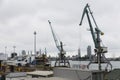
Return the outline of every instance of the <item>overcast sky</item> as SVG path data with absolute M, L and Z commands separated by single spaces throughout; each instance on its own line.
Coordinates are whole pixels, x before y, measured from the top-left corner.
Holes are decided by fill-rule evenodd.
M 67 0 L 0 0 L 0 52 L 5 52 L 5 46 L 7 46 L 7 53 L 9 54 L 14 51 L 13 50 L 13 46 L 16 46 L 16 52 L 20 54 L 21 50 L 32 51 L 34 50 L 33 44 L 34 40 L 34 36 L 33 34 L 35 30 L 37 33 L 36 38 L 37 36 L 37 51 L 41 48 L 44 53 L 44 48 L 46 48 L 48 53 L 51 53 L 51 55 L 54 55 L 53 53 L 57 53 L 55 55 L 57 54 L 58 51 L 55 45 L 51 31 L 48 23 L 47 20 L 50 20 L 54 30 L 56 32 L 60 39 L 65 44 L 64 48 L 66 52 L 70 52 L 73 54 L 66 54 L 69 55 L 74 55 L 78 53 L 73 53 L 75 50 L 76 52 L 79 47 L 81 48 L 81 53 L 82 55 L 86 54 L 86 49 L 88 45 L 91 45 L 94 50 L 94 46 L 90 31 L 86 30 L 89 29 L 87 18 L 84 18 L 82 26 L 78 26 L 82 15 L 83 9 L 87 2 L 90 6 L 97 23 L 99 27 L 105 34 L 102 38 L 103 43 L 107 48 L 108 46 L 108 53 L 105 55 L 110 56 L 120 56 L 120 34 L 119 36 L 120 30 L 120 9 L 119 11 L 120 5 L 120 1 L 118 0 Z

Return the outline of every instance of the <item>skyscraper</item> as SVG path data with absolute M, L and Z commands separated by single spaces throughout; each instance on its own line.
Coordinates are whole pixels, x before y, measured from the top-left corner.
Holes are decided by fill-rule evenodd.
M 92 46 L 88 45 L 87 50 L 87 55 L 89 59 L 90 61 L 91 59 L 91 47 Z
M 81 52 L 79 47 L 78 52 L 78 60 L 80 60 L 81 56 Z

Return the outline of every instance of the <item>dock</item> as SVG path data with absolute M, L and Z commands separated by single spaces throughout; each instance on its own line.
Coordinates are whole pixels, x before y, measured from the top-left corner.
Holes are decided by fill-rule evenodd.
M 27 75 L 34 77 L 46 77 L 53 76 L 53 71 L 34 71 L 32 72 L 27 72 Z
M 51 77 L 47 78 L 49 77 L 45 78 L 41 77 L 37 78 L 23 77 L 19 77 L 21 78 L 17 78 L 7 79 L 5 80 L 69 80 L 69 79 L 57 77 Z
M 5 77 L 8 78 L 5 80 L 110 80 L 106 77 L 108 76 L 108 78 L 111 74 L 110 72 L 108 75 L 105 71 L 93 70 L 87 70 L 89 69 L 85 70 L 70 68 L 65 68 L 57 67 L 52 70 L 54 71 L 37 71 L 22 73 L 12 73 Z M 114 73 L 118 72 L 119 70 L 116 71 L 115 69 Z M 101 79 L 97 77 L 102 77 Z M 25 76 L 23 75 L 26 74 Z
M 19 73 L 11 73 L 6 76 L 6 80 L 70 80 L 70 79 L 56 76 L 54 76 L 53 71 L 33 71 L 33 72 Z M 24 76 L 24 74 L 25 74 L 25 75 Z

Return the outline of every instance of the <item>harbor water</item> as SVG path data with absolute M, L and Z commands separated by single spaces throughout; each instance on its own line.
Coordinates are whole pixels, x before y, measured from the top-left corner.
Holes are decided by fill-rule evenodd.
M 70 61 L 71 68 L 78 68 L 85 67 L 82 69 L 86 69 L 89 62 L 90 61 L 74 61 L 70 60 L 69 63 Z M 120 68 L 120 61 L 110 61 L 110 62 L 112 65 L 112 69 Z M 97 70 L 98 68 L 98 64 L 91 64 L 89 67 L 90 70 Z M 102 64 L 101 67 L 102 65 L 102 69 L 106 69 L 105 68 L 107 64 Z M 56 61 L 51 61 L 51 66 L 54 66 L 55 62 Z M 110 69 L 110 66 L 108 66 L 108 69 Z

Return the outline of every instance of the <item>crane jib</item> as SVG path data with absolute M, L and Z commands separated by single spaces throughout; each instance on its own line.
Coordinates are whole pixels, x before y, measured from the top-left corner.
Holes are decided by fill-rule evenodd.
M 112 65 L 111 64 L 105 57 L 103 53 L 107 53 L 107 47 L 105 47 L 101 46 L 101 43 L 100 34 L 103 35 L 103 34 L 99 28 L 98 29 L 98 25 L 97 25 L 92 13 L 92 12 L 88 4 L 87 4 L 84 9 L 83 12 L 79 26 L 80 25 L 82 25 L 82 22 L 85 15 L 87 16 L 87 18 L 89 25 L 92 37 L 95 47 L 94 51 L 95 51 L 94 59 L 90 61 L 90 63 L 88 65 L 88 69 L 89 67 L 89 66 L 91 63 L 98 63 L 98 69 L 101 70 L 102 69 L 101 66 L 102 60 L 104 57 L 104 60 L 107 60 L 103 62 L 108 64 L 107 65 L 109 64 L 112 70 Z M 95 27 L 94 29 L 92 24 L 91 17 L 95 25 Z

